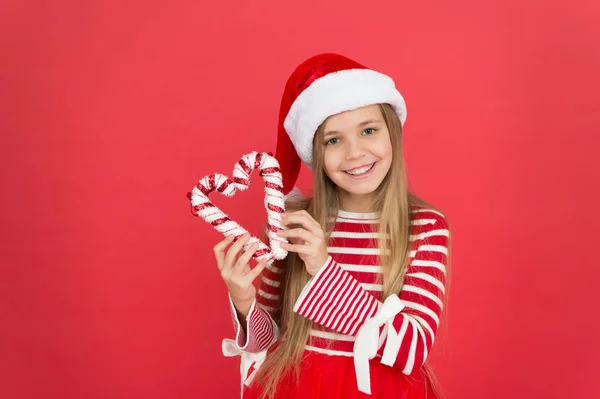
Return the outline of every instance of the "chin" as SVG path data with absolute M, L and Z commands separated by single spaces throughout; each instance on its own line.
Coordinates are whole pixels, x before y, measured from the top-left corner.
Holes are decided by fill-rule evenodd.
M 377 189 L 381 183 L 380 181 L 379 184 L 372 184 L 366 185 L 362 187 L 358 187 L 353 185 L 349 185 L 343 184 L 337 186 L 340 188 L 348 194 L 354 196 L 359 196 L 370 195 L 374 193 Z

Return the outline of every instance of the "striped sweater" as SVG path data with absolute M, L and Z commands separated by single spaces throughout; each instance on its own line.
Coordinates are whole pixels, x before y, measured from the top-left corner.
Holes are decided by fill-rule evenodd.
M 313 327 L 305 349 L 330 355 L 354 356 L 353 349 L 357 334 L 364 323 L 378 314 L 382 307 L 382 271 L 378 263 L 377 236 L 373 228 L 378 222 L 378 213 L 353 213 L 340 210 L 328 244 L 329 256 L 324 266 L 306 285 L 294 306 L 295 312 L 313 321 Z M 449 229 L 445 216 L 437 211 L 416 207 L 412 212 L 410 231 L 411 249 L 409 255 L 409 264 L 402 289 L 398 294 L 402 308 L 391 320 L 395 333 L 394 343 L 387 343 L 388 324 L 380 326 L 377 345 L 379 358 L 386 352 L 392 352 L 393 366 L 408 375 L 418 370 L 424 363 L 432 347 L 442 312 L 448 252 Z M 274 319 L 277 312 L 282 263 L 275 263 L 263 271 L 256 300 L 247 316 L 247 332 L 242 329 L 232 303 L 231 310 L 238 349 L 251 353 L 263 352 L 278 339 L 279 331 Z

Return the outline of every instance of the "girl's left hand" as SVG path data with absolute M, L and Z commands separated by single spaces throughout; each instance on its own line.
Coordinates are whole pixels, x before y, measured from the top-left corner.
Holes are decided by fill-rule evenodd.
M 282 225 L 287 226 L 291 224 L 300 224 L 302 227 L 279 231 L 278 236 L 287 238 L 292 244 L 286 244 L 282 243 L 282 247 L 288 251 L 294 252 L 298 253 L 299 257 L 304 261 L 307 272 L 313 276 L 323 267 L 328 257 L 327 244 L 325 241 L 325 235 L 319 223 L 315 221 L 309 213 L 304 210 L 294 212 L 286 213 L 282 214 Z

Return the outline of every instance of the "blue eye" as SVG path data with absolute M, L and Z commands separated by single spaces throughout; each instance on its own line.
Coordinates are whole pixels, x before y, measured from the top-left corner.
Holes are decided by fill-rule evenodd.
M 372 128 L 368 128 L 364 130 L 363 133 L 366 133 L 368 135 L 374 134 L 376 131 L 376 129 Z

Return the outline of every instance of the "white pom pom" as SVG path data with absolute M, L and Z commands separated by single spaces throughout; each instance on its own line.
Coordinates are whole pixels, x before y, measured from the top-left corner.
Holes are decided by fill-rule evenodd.
M 303 194 L 299 188 L 295 186 L 288 194 L 284 196 L 284 200 L 286 201 L 291 200 L 300 200 L 305 198 L 304 194 Z
M 281 260 L 286 258 L 288 254 L 288 251 L 283 249 L 279 244 L 280 243 L 272 243 L 271 248 L 272 251 L 275 258 L 276 259 Z

